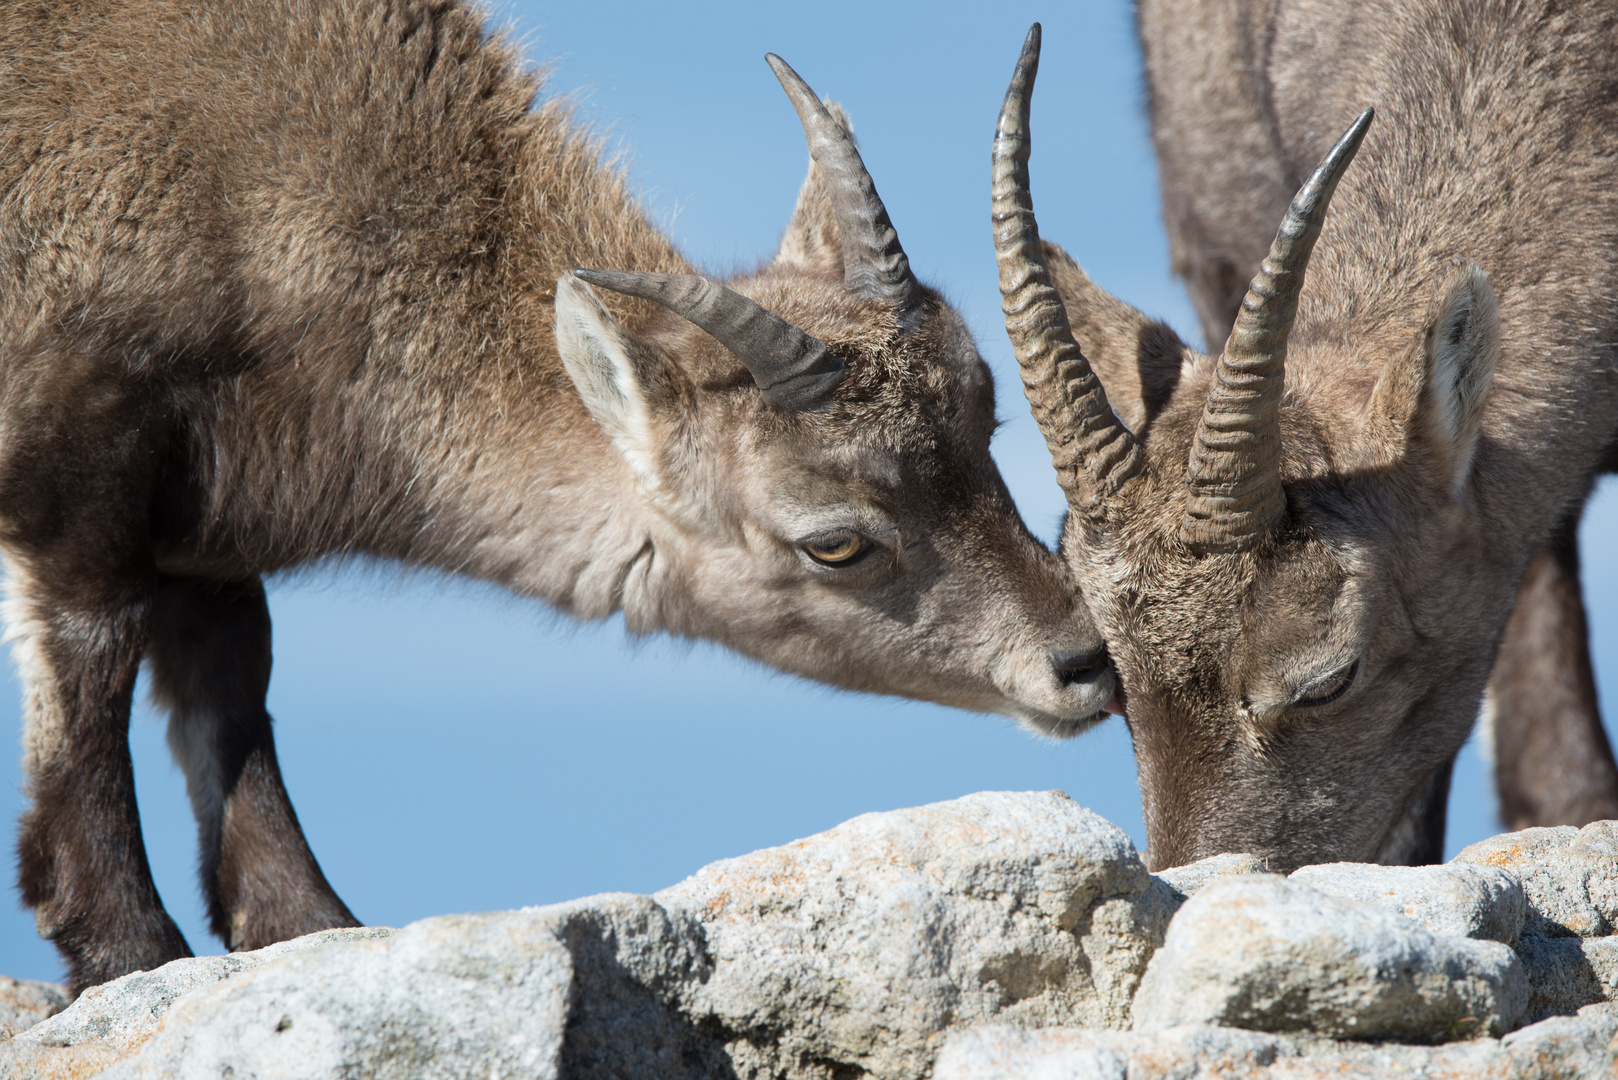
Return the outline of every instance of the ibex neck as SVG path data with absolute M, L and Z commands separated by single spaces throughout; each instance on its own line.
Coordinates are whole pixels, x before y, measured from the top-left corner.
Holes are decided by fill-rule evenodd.
M 691 267 L 627 192 L 620 174 L 599 166 L 593 146 L 570 133 L 559 139 L 560 119 L 543 109 L 516 167 L 503 212 L 502 241 L 511 252 L 496 280 L 465 308 L 482 341 L 497 343 L 478 361 L 456 363 L 441 395 L 433 395 L 441 423 L 430 428 L 417 453 L 445 473 L 426 500 L 432 528 L 401 557 L 494 581 L 586 618 L 604 617 L 622 608 L 627 590 L 645 586 L 653 551 L 653 515 L 629 468 L 581 402 L 557 355 L 554 328 L 555 281 L 576 266 L 687 272 Z M 607 294 L 603 299 L 632 334 L 659 309 L 645 302 Z
M 477 145 L 464 153 L 489 196 L 449 202 L 440 214 L 396 217 L 385 253 L 385 274 L 346 264 L 329 268 L 330 279 L 364 283 L 345 303 L 308 310 L 286 305 L 291 314 L 273 326 L 262 315 L 252 332 L 266 342 L 257 361 L 199 422 L 197 460 L 212 463 L 197 533 L 176 544 L 169 560 L 177 569 L 255 573 L 335 556 L 368 555 L 478 576 L 592 617 L 619 607 L 625 578 L 646 543 L 645 510 L 624 464 L 582 405 L 557 355 L 553 329 L 555 281 L 574 265 L 684 272 L 689 265 L 626 192 L 622 176 L 598 164 L 595 147 L 570 129 L 560 111 L 542 106 L 497 138 L 468 123 Z M 631 333 L 651 315 L 646 303 L 608 296 L 605 300 Z

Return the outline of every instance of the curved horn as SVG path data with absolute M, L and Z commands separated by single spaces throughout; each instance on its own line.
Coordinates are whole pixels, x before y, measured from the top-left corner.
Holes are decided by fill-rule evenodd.
M 994 237 L 1007 331 L 1020 365 L 1025 390 L 1071 506 L 1097 516 L 1104 508 L 1104 499 L 1138 471 L 1142 458 L 1136 439 L 1111 410 L 1105 390 L 1072 335 L 1065 308 L 1048 275 L 1031 200 L 1028 164 L 1030 149 L 1028 117 L 1041 40 L 1041 24 L 1035 23 L 1028 33 L 1000 113 L 993 148 L 993 211 Z
M 1285 499 L 1281 484 L 1281 445 L 1279 419 L 1286 351 L 1310 254 L 1321 231 L 1331 196 L 1371 123 L 1375 110 L 1365 109 L 1342 136 L 1294 197 L 1270 250 L 1248 290 L 1217 367 L 1214 383 L 1195 434 L 1189 460 L 1189 497 L 1180 537 L 1198 553 L 1242 551 L 1261 540 L 1284 514 Z
M 622 272 L 574 269 L 575 276 L 595 286 L 657 302 L 706 331 L 732 352 L 747 368 L 767 399 L 787 410 L 806 411 L 824 404 L 845 376 L 844 364 L 829 352 L 825 344 L 746 297 L 726 287 L 694 275 Z
M 821 170 L 839 229 L 846 287 L 859 294 L 885 300 L 896 307 L 904 323 L 919 309 L 920 290 L 894 228 L 851 136 L 832 116 L 812 90 L 784 60 L 772 53 L 765 56 L 796 110 L 803 127 L 811 158 Z

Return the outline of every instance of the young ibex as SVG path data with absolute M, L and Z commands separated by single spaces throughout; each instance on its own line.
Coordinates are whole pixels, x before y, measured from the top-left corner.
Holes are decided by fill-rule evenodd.
M 1221 346 L 1234 323 L 1244 294 L 1294 191 L 1319 155 L 1319 146 L 1282 143 L 1264 53 L 1273 27 L 1248 0 L 1143 0 L 1137 9 L 1162 191 L 1163 214 L 1175 272 L 1185 280 L 1210 346 Z M 1501 816 L 1508 828 L 1569 824 L 1618 817 L 1618 767 L 1602 724 L 1594 683 L 1579 572 L 1578 527 L 1583 500 L 1575 500 L 1547 543 L 1532 557 L 1498 650 L 1486 700 Z M 1427 849 L 1435 856 L 1440 850 L 1448 764 L 1430 787 L 1435 803 L 1416 819 L 1436 824 Z M 1127 423 L 1117 390 L 1128 386 L 1101 370 Z M 1296 21 L 1304 9 L 1288 5 L 1273 16 Z M 1344 8 L 1333 16 L 1322 10 L 1309 19 L 1349 17 Z
M 1169 331 L 1094 287 L 1074 264 L 1040 246 L 1029 194 L 1027 117 L 1039 37 L 1031 34 L 1006 101 L 995 146 L 995 222 L 1008 329 L 1071 506 L 1063 547 L 1118 665 L 1140 768 L 1152 863 L 1166 867 L 1220 851 L 1254 851 L 1281 868 L 1311 861 L 1419 858 L 1408 816 L 1468 734 L 1527 561 L 1584 495 L 1618 423 L 1618 382 L 1609 377 L 1618 319 L 1614 223 L 1618 205 L 1610 136 L 1618 116 L 1618 64 L 1610 48 L 1618 13 L 1595 6 L 1478 4 L 1390 6 L 1271 5 L 1276 21 L 1254 28 L 1282 143 L 1325 157 L 1296 195 L 1219 357 L 1192 354 Z M 1131 370 L 1145 408 L 1130 428 L 1118 420 L 1095 371 Z M 1329 149 L 1322 144 L 1369 103 L 1385 120 L 1374 130 L 1368 108 Z M 1323 236 L 1327 205 L 1364 139 L 1359 163 L 1343 181 Z M 1221 63 L 1219 51 L 1181 58 L 1187 64 Z
M 1060 561 L 1027 533 L 990 458 L 993 383 L 958 315 L 917 281 L 845 127 L 783 62 L 770 59 L 805 127 L 813 165 L 774 262 L 726 286 L 697 276 L 555 103 L 531 110 L 536 84 L 472 9 L 453 0 L 230 0 L 208 6 L 107 0 L 83 5 L 12 5 L 0 13 L 0 365 L 0 540 L 11 571 L 9 622 L 26 687 L 25 768 L 32 802 L 19 839 L 21 892 L 79 988 L 188 953 L 152 886 L 137 820 L 126 734 L 136 668 L 147 659 L 199 824 L 203 882 L 214 930 L 235 950 L 354 921 L 309 852 L 280 779 L 265 705 L 271 632 L 260 575 L 326 557 L 371 556 L 490 579 L 589 619 L 622 610 L 630 629 L 712 638 L 781 668 L 844 686 L 1005 712 L 1052 734 L 1072 734 L 1097 719 L 1113 690 L 1104 652 Z

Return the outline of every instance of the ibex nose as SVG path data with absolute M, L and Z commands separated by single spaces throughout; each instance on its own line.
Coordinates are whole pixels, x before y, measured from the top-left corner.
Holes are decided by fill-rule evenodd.
M 1058 681 L 1065 686 L 1092 683 L 1105 676 L 1108 670 L 1109 658 L 1107 651 L 1103 648 L 1098 650 L 1072 653 L 1055 653 L 1052 658 Z

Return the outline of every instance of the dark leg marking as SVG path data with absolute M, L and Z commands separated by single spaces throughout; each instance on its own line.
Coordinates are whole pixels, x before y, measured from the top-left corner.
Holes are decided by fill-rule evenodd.
M 57 946 L 68 966 L 68 980 L 74 993 L 134 970 L 151 969 L 191 953 L 181 933 L 163 908 L 150 873 L 141 833 L 127 736 L 132 693 L 151 618 L 150 587 L 59 589 L 38 584 L 19 566 L 14 566 L 9 615 L 18 665 L 26 687 L 24 765 L 31 805 L 22 817 L 18 847 L 19 880 L 23 901 L 34 909 L 39 932 Z
M 329 885 L 305 839 L 279 773 L 270 717 L 264 705 L 271 671 L 271 625 L 261 581 L 213 582 L 164 576 L 158 587 L 150 652 L 156 697 L 170 712 L 168 742 L 187 779 L 187 789 L 199 827 L 201 885 L 208 903 L 213 932 L 234 951 L 253 949 L 328 928 L 360 925 Z

